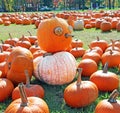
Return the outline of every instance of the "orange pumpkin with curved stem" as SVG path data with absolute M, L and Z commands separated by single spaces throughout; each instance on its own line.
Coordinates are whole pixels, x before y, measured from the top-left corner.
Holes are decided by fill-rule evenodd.
M 44 96 L 44 92 L 45 94 L 43 87 L 40 85 L 34 84 L 30 84 L 30 78 L 27 70 L 25 70 L 26 79 L 26 83 L 24 87 L 26 92 L 27 97 L 33 96 L 41 98 L 45 97 Z M 12 100 L 14 100 L 20 98 L 19 89 L 18 85 L 13 91 L 12 94 Z
M 24 89 L 24 85 L 21 83 L 19 84 L 20 98 L 15 100 L 9 104 L 7 108 L 5 109 L 4 113 L 31 113 L 29 112 L 34 113 L 50 113 L 49 108 L 47 104 L 43 99 L 36 97 L 28 97 L 27 98 L 26 93 Z
M 81 81 L 81 71 L 82 73 L 81 69 L 78 69 L 79 76 L 78 77 L 77 81 L 74 82 L 70 84 L 65 88 L 64 93 L 64 99 L 67 105 L 69 105 L 71 107 L 80 108 L 78 107 L 83 107 L 87 106 L 96 100 L 98 96 L 98 89 L 97 87 L 93 82 L 89 81 Z
M 55 53 L 53 52 L 63 51 L 67 49 L 71 43 L 72 39 L 71 31 L 71 27 L 68 24 L 64 19 L 60 18 L 54 16 L 54 17 L 49 18 L 51 19 L 46 19 L 41 22 L 38 28 L 37 33 L 38 41 L 39 45 L 41 48 L 42 49 L 48 52 Z
M 101 100 L 97 105 L 95 108 L 95 113 L 120 113 L 120 101 L 116 99 L 118 97 L 119 93 L 116 89 L 111 93 L 111 94 L 109 98 L 107 99 Z
M 90 82 L 91 80 L 94 84 L 95 83 L 99 90 L 104 91 L 113 91 L 113 90 L 118 88 L 119 86 L 119 78 L 117 74 L 116 76 L 116 74 L 112 72 L 108 72 L 107 67 L 108 69 L 108 63 L 106 63 L 103 70 L 99 70 L 93 73 L 90 77 Z

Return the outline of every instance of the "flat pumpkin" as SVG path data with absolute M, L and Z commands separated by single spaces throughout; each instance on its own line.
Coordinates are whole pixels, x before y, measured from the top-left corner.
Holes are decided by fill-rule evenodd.
M 43 20 L 39 26 L 37 32 L 38 41 L 39 45 L 41 48 L 42 49 L 48 52 L 54 53 L 55 52 L 62 51 L 67 49 L 71 43 L 72 39 L 71 30 L 72 29 L 69 25 L 64 19 L 56 17 L 51 17 L 51 18 Z

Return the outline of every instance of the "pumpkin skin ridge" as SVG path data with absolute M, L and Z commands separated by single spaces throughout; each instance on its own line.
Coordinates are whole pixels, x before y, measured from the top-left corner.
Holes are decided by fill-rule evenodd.
M 71 38 L 69 37 L 70 38 L 65 38 L 65 33 L 71 33 L 67 27 L 69 26 L 66 21 L 60 18 L 59 19 L 56 17 L 52 19 L 49 19 L 45 20 L 45 22 L 43 21 L 40 25 L 37 32 L 38 40 L 38 42 L 41 48 L 46 51 L 49 52 L 56 52 L 65 50 L 67 47 L 68 49 L 68 43 L 69 42 L 69 44 L 70 45 L 72 40 L 72 36 Z M 62 27 L 63 31 L 63 34 L 60 36 L 55 35 L 53 31 L 57 26 L 58 26 Z M 41 37 L 43 37 L 38 35 L 40 34 L 44 34 L 44 39 L 45 40 L 41 39 Z M 44 30 L 44 27 L 43 24 L 47 24 L 44 26 L 47 26 L 47 29 Z M 43 29 L 43 30 L 40 31 L 39 29 Z M 52 21 L 52 25 L 51 27 L 51 23 Z M 63 49 L 63 47 L 64 47 L 66 48 Z M 47 20 L 49 22 L 46 22 Z M 62 20 L 63 24 L 61 22 Z M 67 42 L 68 40 L 67 44 L 66 42 L 66 40 Z M 48 31 L 49 28 L 49 33 Z M 46 40 L 48 41 L 43 41 Z M 49 35 L 49 39 L 48 37 Z

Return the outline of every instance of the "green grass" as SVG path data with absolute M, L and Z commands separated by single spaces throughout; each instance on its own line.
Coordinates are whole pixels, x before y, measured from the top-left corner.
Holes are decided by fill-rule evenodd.
M 111 92 L 99 92 L 99 96 L 96 101 L 91 104 L 88 106 L 81 108 L 72 108 L 66 105 L 66 104 L 63 98 L 63 94 L 64 90 L 67 86 L 68 84 L 57 86 L 53 86 L 40 82 L 40 81 L 33 78 L 31 82 L 31 83 L 36 84 L 40 84 L 45 90 L 45 95 L 44 99 L 47 103 L 49 107 L 51 113 L 93 113 L 95 108 L 95 107 L 100 100 L 104 99 L 109 97 L 109 93 Z M 97 39 L 95 38 L 98 36 L 101 38 L 99 39 L 108 40 L 106 41 L 110 42 L 110 39 L 116 40 L 114 39 L 120 39 L 120 33 L 115 30 L 111 31 L 112 32 L 103 33 L 99 30 L 93 28 L 91 29 L 86 29 L 79 31 L 73 31 L 74 37 L 82 40 L 84 44 L 84 48 L 87 49 L 90 42 Z M 0 25 L 0 39 L 7 40 L 5 39 L 9 38 L 8 32 L 9 34 L 10 32 L 13 37 L 17 37 L 19 38 L 23 35 L 29 35 L 27 31 L 29 31 L 34 35 L 36 35 L 37 30 L 34 25 L 30 25 L 26 26 L 22 25 L 16 25 L 12 24 L 14 25 L 6 26 Z M 11 98 L 10 98 L 5 101 L 6 102 L 0 103 L 0 113 L 4 112 L 4 111 L 8 105 L 12 102 Z M 109 70 L 116 73 L 120 76 L 120 73 L 118 73 L 118 69 L 116 68 L 112 69 Z M 89 78 L 82 77 L 82 80 L 88 80 Z M 80 58 L 79 58 L 77 59 L 76 59 L 78 63 L 80 62 Z M 74 82 L 76 79 L 75 77 Z M 101 69 L 101 67 L 98 68 Z

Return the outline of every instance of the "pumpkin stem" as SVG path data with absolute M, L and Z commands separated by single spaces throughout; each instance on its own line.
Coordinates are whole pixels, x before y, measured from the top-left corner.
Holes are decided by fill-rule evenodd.
M 97 41 L 100 41 L 99 37 L 97 35 Z
M 26 87 L 30 87 L 30 80 L 28 70 L 26 70 L 24 71 L 26 78 Z
M 73 37 L 74 37 L 74 35 L 66 33 L 65 36 L 66 38 Z
M 119 93 L 116 88 L 114 91 L 113 89 L 113 91 L 110 95 L 109 99 L 107 100 L 111 103 L 116 103 L 117 102 L 116 99 L 118 97 Z
M 12 39 L 12 37 L 10 33 L 9 34 L 10 39 Z
M 4 44 L 4 42 L 5 41 L 1 40 L 1 43 Z
M 43 56 L 44 57 L 52 55 L 52 53 L 44 53 Z
M 31 37 L 32 35 L 30 31 L 26 31 L 28 32 Z
M 2 54 L 3 52 L 3 48 L 0 44 L 0 50 Z
M 82 68 L 78 68 L 77 70 L 78 74 L 77 82 L 77 86 L 80 86 L 81 82 L 81 78 Z
M 23 107 L 27 106 L 28 101 L 27 98 L 24 87 L 24 84 L 23 83 L 19 83 L 18 85 L 20 93 L 21 101 L 21 105 L 19 106 Z
M 114 50 L 115 43 L 116 42 L 111 39 L 112 45 L 112 50 Z
M 108 69 L 108 62 L 106 62 L 103 69 L 103 73 L 107 73 Z

